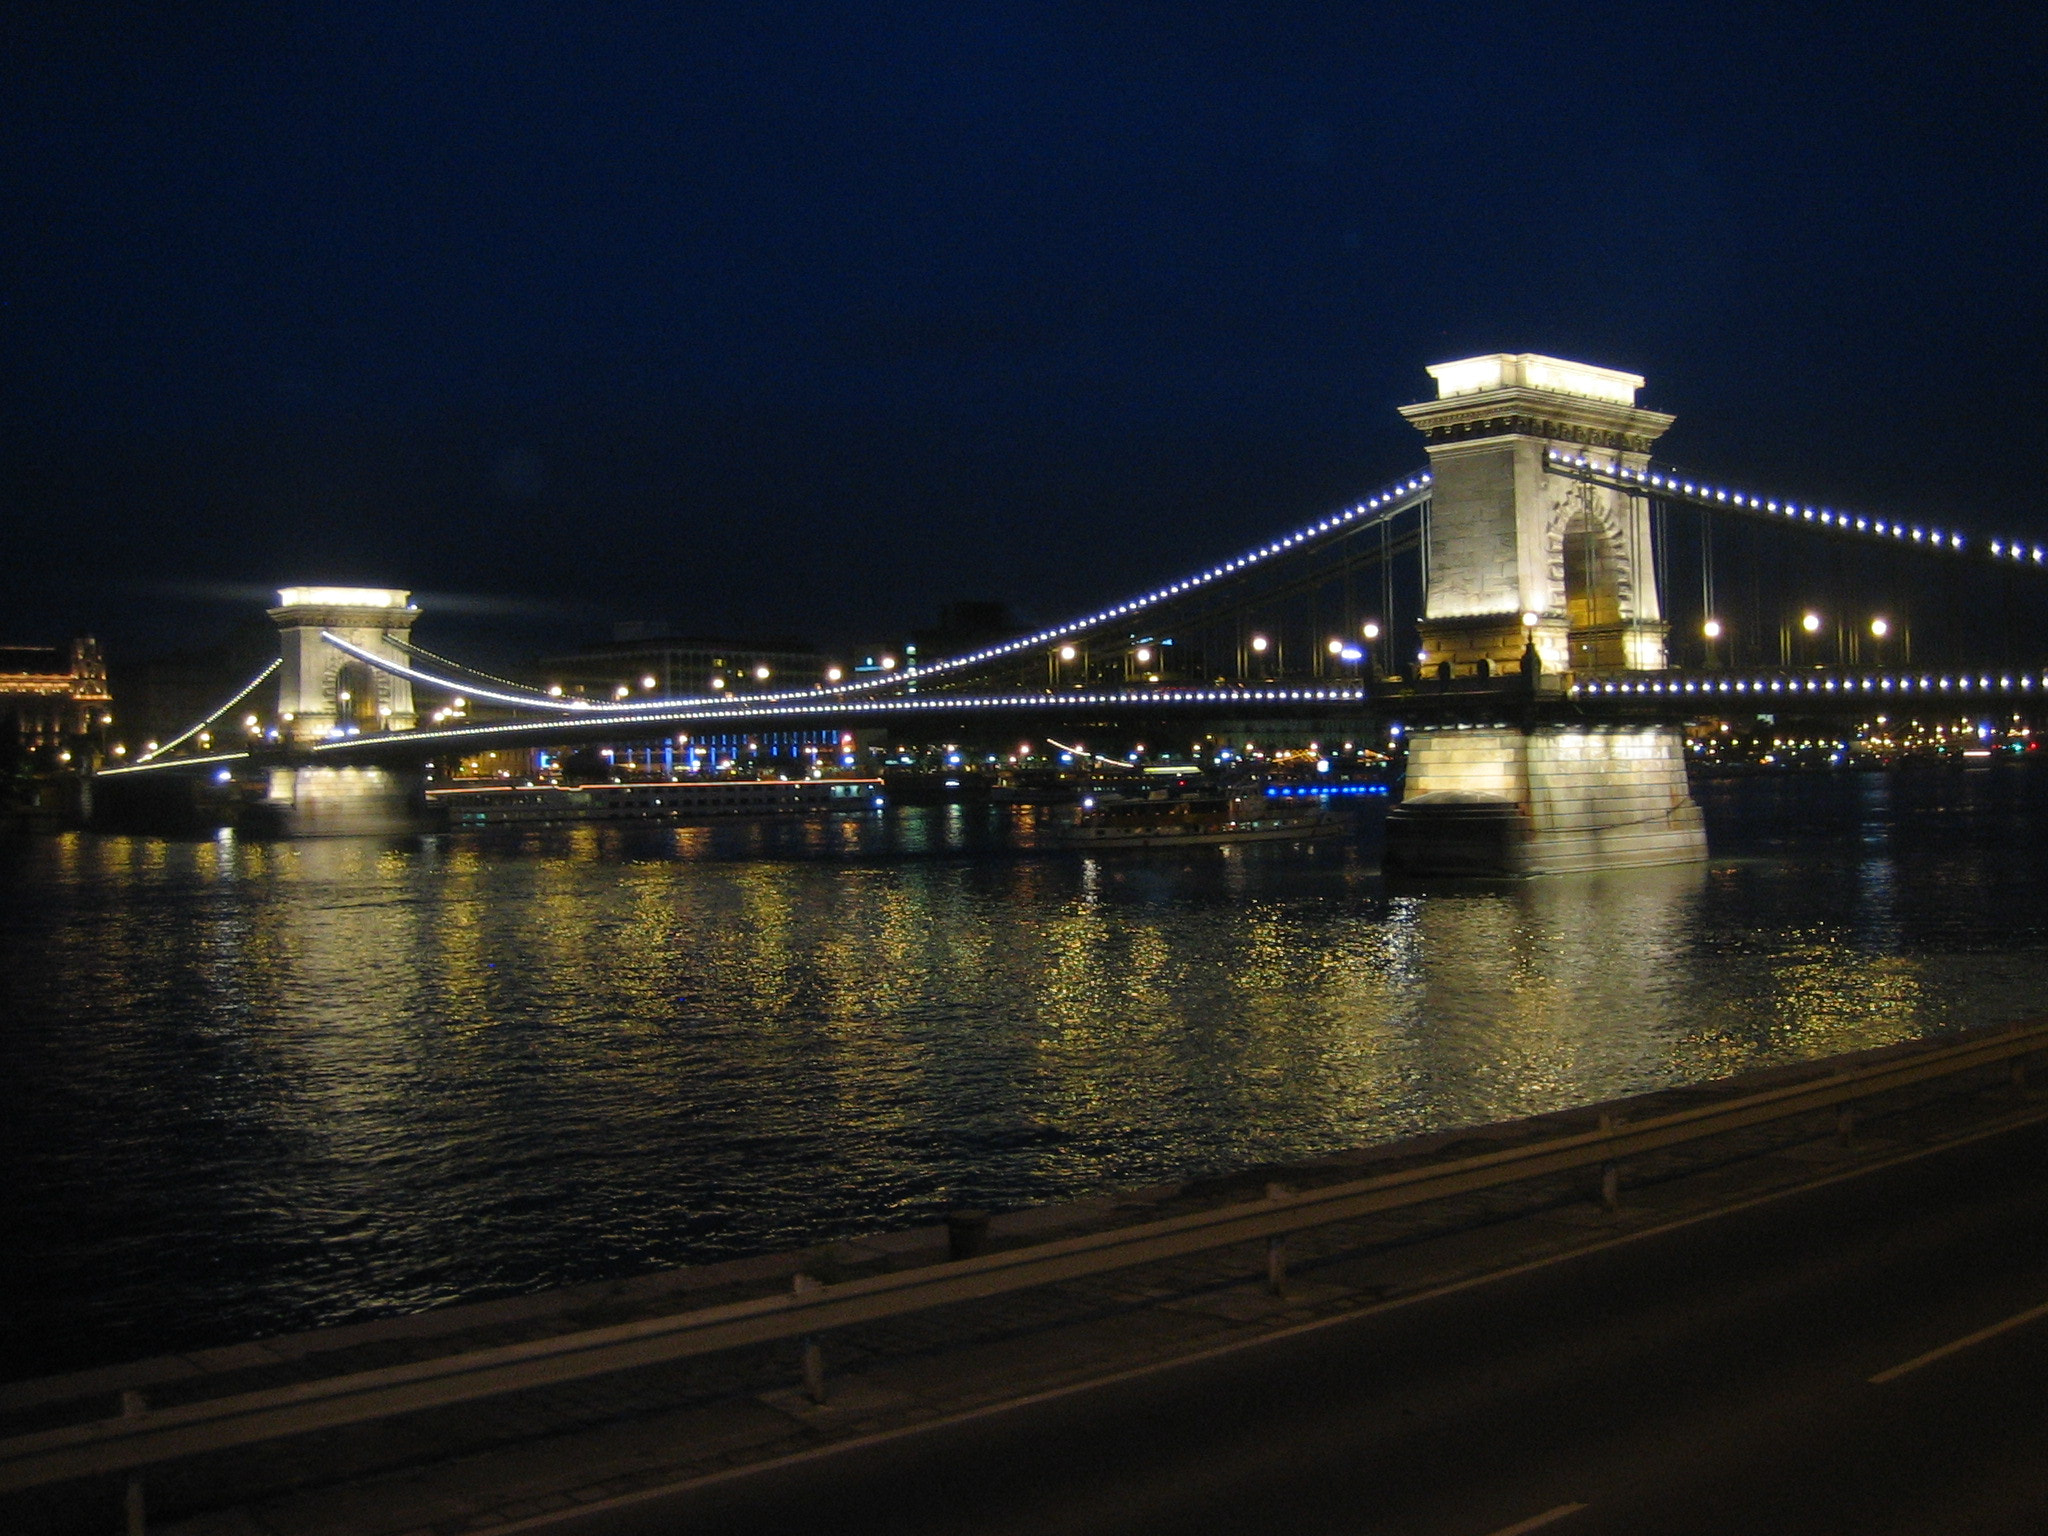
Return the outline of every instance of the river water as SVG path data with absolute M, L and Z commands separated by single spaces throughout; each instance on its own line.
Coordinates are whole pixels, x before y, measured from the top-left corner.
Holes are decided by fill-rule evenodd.
M 1702 784 L 1714 857 L 1703 867 L 1414 890 L 1381 881 L 1375 811 L 1345 840 L 1087 856 L 1048 846 L 1046 812 L 941 807 L 795 821 L 296 842 L 37 835 L 0 843 L 0 1276 L 0 1377 L 13 1377 L 917 1223 L 957 1205 L 1008 1207 L 1507 1117 L 2039 1012 L 2048 974 L 2048 775 L 2014 767 L 1985 772 L 1759 778 Z

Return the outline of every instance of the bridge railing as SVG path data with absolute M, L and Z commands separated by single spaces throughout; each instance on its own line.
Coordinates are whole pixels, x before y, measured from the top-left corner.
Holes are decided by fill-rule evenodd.
M 1265 1199 L 928 1266 L 537 1340 L 159 1409 L 128 1403 L 125 1415 L 0 1440 L 0 1492 L 91 1476 L 135 1472 L 156 1463 L 776 1341 L 813 1338 L 828 1331 L 1239 1245 L 1265 1243 L 1269 1275 L 1280 1272 L 1284 1238 L 1304 1230 L 1573 1170 L 1599 1168 L 1611 1197 L 1616 1167 L 1632 1157 L 1830 1108 L 1841 1112 L 1888 1091 L 2008 1064 L 2018 1078 L 2025 1058 L 2048 1048 L 2047 1020 L 1741 1097 L 1451 1161 L 1299 1192 L 1272 1191 Z

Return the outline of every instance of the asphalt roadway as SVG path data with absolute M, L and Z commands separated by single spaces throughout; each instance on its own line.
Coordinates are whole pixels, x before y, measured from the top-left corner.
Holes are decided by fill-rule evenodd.
M 2048 1125 L 2035 1125 L 1465 1289 L 1003 1411 L 853 1446 L 551 1524 L 565 1536 L 767 1533 L 1103 1533 L 1285 1532 L 1292 1536 L 1498 1536 L 1539 1530 L 1559 1536 L 2048 1532 Z

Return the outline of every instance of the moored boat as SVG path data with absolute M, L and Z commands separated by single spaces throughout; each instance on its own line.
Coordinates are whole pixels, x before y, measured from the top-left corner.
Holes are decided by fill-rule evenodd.
M 1176 796 L 1160 793 L 1140 799 L 1100 796 L 1085 798 L 1072 824 L 1064 829 L 1063 842 L 1091 848 L 1152 848 L 1288 840 L 1337 834 L 1347 829 L 1345 820 L 1320 807 L 1277 806 L 1260 790 L 1224 794 Z
M 785 815 L 873 809 L 882 803 L 880 781 L 866 779 L 813 780 L 722 780 L 579 785 L 506 785 L 454 786 L 427 791 L 427 804 L 444 815 L 451 829 L 543 823 L 621 820 L 692 820 L 704 817 Z

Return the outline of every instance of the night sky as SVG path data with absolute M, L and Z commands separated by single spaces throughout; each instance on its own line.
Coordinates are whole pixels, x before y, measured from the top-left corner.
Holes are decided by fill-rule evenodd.
M 2048 87 L 2040 6 L 1147 5 L 132 4 L 13 5 L 0 29 L 1 642 L 98 632 L 119 657 L 209 639 L 258 609 L 278 584 L 353 581 L 414 588 L 428 612 L 421 640 L 500 658 L 607 634 L 614 619 L 836 643 L 896 637 L 950 599 L 995 599 L 1047 620 L 1255 541 L 1419 467 L 1422 445 L 1394 408 L 1430 394 L 1425 364 L 1495 350 L 1538 350 L 1647 374 L 1643 403 L 1678 414 L 1663 460 L 1769 491 L 1987 530 L 2047 529 L 2043 420 L 2048 401 Z

